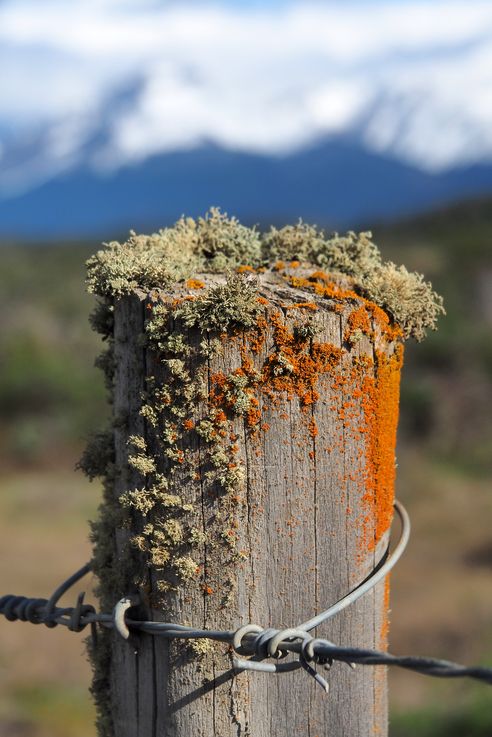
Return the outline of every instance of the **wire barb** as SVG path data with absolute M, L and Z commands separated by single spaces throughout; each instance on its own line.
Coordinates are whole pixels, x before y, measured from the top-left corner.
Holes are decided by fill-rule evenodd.
M 97 647 L 97 626 L 114 629 L 127 641 L 132 631 L 173 639 L 208 639 L 229 644 L 237 656 L 233 658 L 234 669 L 279 673 L 289 672 L 302 668 L 328 693 L 329 683 L 315 670 L 317 664 L 329 670 L 335 660 L 353 667 L 360 665 L 381 665 L 396 666 L 426 675 L 443 678 L 467 677 L 492 685 L 492 668 L 477 666 L 468 667 L 445 660 L 412 656 L 396 656 L 389 653 L 369 649 L 339 646 L 328 640 L 311 636 L 310 631 L 330 619 L 364 595 L 385 577 L 400 558 L 408 542 L 410 531 L 410 522 L 407 512 L 399 502 L 395 502 L 395 509 L 401 521 L 400 537 L 393 551 L 387 554 L 367 579 L 326 610 L 296 627 L 280 630 L 247 623 L 234 631 L 204 630 L 173 623 L 137 620 L 129 616 L 129 610 L 139 604 L 138 597 L 125 597 L 116 604 L 112 613 L 97 613 L 92 605 L 84 603 L 84 592 L 79 593 L 75 607 L 59 607 L 58 603 L 61 597 L 93 568 L 88 562 L 59 586 L 49 599 L 9 595 L 0 597 L 0 613 L 9 621 L 21 621 L 53 627 L 63 625 L 75 632 L 80 632 L 90 625 L 93 647 Z M 285 660 L 289 652 L 299 656 L 294 660 Z

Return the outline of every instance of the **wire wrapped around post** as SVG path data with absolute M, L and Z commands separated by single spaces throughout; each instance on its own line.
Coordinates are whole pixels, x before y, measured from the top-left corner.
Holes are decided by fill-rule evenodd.
M 401 534 L 395 547 L 374 570 L 369 577 L 352 591 L 314 618 L 296 627 L 283 630 L 252 624 L 241 625 L 235 632 L 200 630 L 177 623 L 167 623 L 135 620 L 128 616 L 128 611 L 138 604 L 138 600 L 126 597 L 117 602 L 112 613 L 98 613 L 91 604 L 83 604 L 84 592 L 78 594 L 76 607 L 57 607 L 58 599 L 91 570 L 91 564 L 86 564 L 58 587 L 49 599 L 10 595 L 0 596 L 0 613 L 10 621 L 21 621 L 35 624 L 64 625 L 74 632 L 80 632 L 90 625 L 94 641 L 93 646 L 97 647 L 96 625 L 113 629 L 125 640 L 129 639 L 131 630 L 169 639 L 208 639 L 212 641 L 230 643 L 236 654 L 256 656 L 248 660 L 234 658 L 235 669 L 277 674 L 291 672 L 302 666 L 328 694 L 329 684 L 313 666 L 320 665 L 330 669 L 334 661 L 344 662 L 353 669 L 357 665 L 386 665 L 403 667 L 421 674 L 443 678 L 469 677 L 492 686 L 492 668 L 480 666 L 464 666 L 448 661 L 429 657 L 399 656 L 367 649 L 344 647 L 310 635 L 309 630 L 335 616 L 368 592 L 393 569 L 408 543 L 410 528 L 409 516 L 400 502 L 394 503 L 402 524 Z M 299 654 L 299 659 L 281 663 L 265 662 L 269 658 L 283 657 L 290 652 Z

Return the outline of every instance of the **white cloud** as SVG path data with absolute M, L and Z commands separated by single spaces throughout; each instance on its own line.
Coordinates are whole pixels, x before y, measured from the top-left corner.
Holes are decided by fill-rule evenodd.
M 76 159 L 77 151 L 103 119 L 110 136 L 104 149 L 92 154 L 95 164 L 108 166 L 142 158 L 156 152 L 192 146 L 206 139 L 236 149 L 280 154 L 327 135 L 354 128 L 370 148 L 387 152 L 432 170 L 492 154 L 492 4 L 487 0 L 408 0 L 404 3 L 358 2 L 293 3 L 282 7 L 237 8 L 205 2 L 195 4 L 108 0 L 5 0 L 0 6 L 0 125 L 15 130 L 18 147 L 43 126 L 50 126 L 40 177 Z M 107 100 L 137 80 L 141 89 L 115 112 Z M 3 140 L 4 149 L 12 144 Z
M 314 91 L 308 103 L 314 121 L 327 133 L 335 133 L 343 131 L 362 111 L 366 106 L 371 92 L 359 82 L 348 79 L 344 82 L 339 82 L 335 80 Z

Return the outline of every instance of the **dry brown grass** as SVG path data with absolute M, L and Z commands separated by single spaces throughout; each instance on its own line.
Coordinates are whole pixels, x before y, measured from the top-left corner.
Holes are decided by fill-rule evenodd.
M 492 655 L 492 594 L 490 583 L 492 536 L 492 498 L 488 479 L 470 477 L 426 459 L 421 452 L 405 448 L 399 454 L 398 494 L 412 514 L 413 530 L 410 546 L 392 576 L 391 650 L 395 652 L 435 655 L 472 663 Z M 67 575 L 90 558 L 87 521 L 95 513 L 100 489 L 73 471 L 73 460 L 60 459 L 58 469 L 11 471 L 0 477 L 0 591 L 45 596 Z M 90 737 L 94 735 L 93 712 L 87 691 L 90 675 L 83 648 L 83 637 L 59 628 L 54 630 L 0 620 L 0 675 L 3 695 L 0 700 L 0 737 Z M 392 706 L 399 711 L 415 708 L 465 704 L 473 689 L 465 682 L 440 681 L 394 669 L 390 676 Z
M 94 515 L 99 491 L 96 484 L 91 485 L 79 474 L 72 471 L 73 464 L 61 458 L 58 470 L 8 472 L 0 477 L 0 571 L 1 591 L 33 596 L 47 597 L 59 582 L 90 558 L 87 519 Z M 93 711 L 87 691 L 90 673 L 83 646 L 84 635 L 71 633 L 64 628 L 49 629 L 43 626 L 36 627 L 23 623 L 10 623 L 0 618 L 0 676 L 2 696 L 0 700 L 0 737 L 89 737 L 93 732 Z M 66 597 L 67 604 L 73 603 L 73 595 Z M 90 588 L 90 579 L 85 585 Z
M 468 476 L 458 469 L 429 461 L 419 452 L 406 449 L 401 452 L 398 472 L 397 493 L 409 510 L 412 520 L 412 535 L 409 547 L 392 576 L 392 605 L 390 647 L 394 653 L 431 655 L 470 664 L 492 662 L 492 590 L 490 584 L 492 556 L 487 557 L 486 552 L 492 545 L 492 496 L 490 492 L 490 478 Z M 469 681 L 441 681 L 394 669 L 390 677 L 392 707 L 398 711 L 436 705 L 453 707 L 466 702 L 476 690 Z

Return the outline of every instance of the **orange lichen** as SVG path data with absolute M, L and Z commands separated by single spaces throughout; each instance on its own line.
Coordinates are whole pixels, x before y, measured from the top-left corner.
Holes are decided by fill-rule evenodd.
M 297 303 L 293 303 L 289 305 L 287 305 L 287 310 L 294 309 L 303 309 L 301 308 L 309 309 L 313 311 L 315 311 L 319 309 L 318 305 L 312 302 L 301 302 Z
M 253 405 L 246 414 L 246 420 L 247 424 L 250 429 L 256 428 L 259 424 L 261 419 L 261 412 L 258 407 L 258 400 L 253 398 L 252 401 Z
M 248 335 L 249 339 L 249 348 L 253 353 L 258 354 L 263 346 L 265 341 L 267 326 L 267 322 L 264 316 L 259 316 L 254 327 L 250 330 Z M 245 358 L 242 354 L 243 363 L 245 362 Z
M 370 337 L 374 337 L 370 322 L 372 318 L 381 335 L 388 343 L 403 337 L 403 332 L 400 326 L 391 322 L 389 315 L 381 308 L 373 302 L 349 289 L 344 289 L 333 283 L 328 275 L 321 271 L 315 271 L 308 278 L 288 277 L 288 282 L 294 287 L 312 291 L 321 298 L 333 300 L 337 303 L 333 308 L 337 311 L 341 311 L 340 303 L 351 301 L 361 305 L 349 315 L 349 323 L 345 336 L 345 340 L 350 340 L 358 330 Z
M 274 269 L 272 270 L 278 271 L 283 270 L 285 267 L 285 263 L 282 261 L 277 261 L 272 268 Z
M 220 424 L 225 423 L 227 420 L 226 414 L 222 411 L 220 411 L 216 413 L 215 418 L 216 422 Z
M 183 303 L 184 302 L 190 302 L 195 300 L 197 298 L 194 296 L 189 295 L 184 297 L 178 298 L 174 298 L 171 303 L 171 305 L 173 308 L 177 307 Z
M 350 314 L 347 321 L 347 326 L 344 335 L 344 340 L 349 342 L 359 333 L 370 337 L 372 334 L 372 329 L 369 315 L 366 306 L 362 306 L 353 310 Z
M 285 393 L 289 399 L 296 395 L 299 399 L 302 407 L 310 405 L 318 399 L 317 385 L 320 374 L 328 372 L 340 363 L 343 351 L 330 344 L 325 344 L 313 342 L 311 346 L 307 340 L 297 337 L 288 329 L 279 312 L 275 312 L 271 317 L 271 323 L 274 328 L 274 341 L 275 351 L 266 359 L 262 372 L 262 387 L 266 394 L 271 396 L 275 393 Z
M 198 279 L 194 278 L 191 278 L 186 281 L 186 285 L 188 289 L 202 289 L 205 287 L 205 283 L 202 281 Z
M 237 273 L 253 272 L 254 274 L 255 270 L 252 266 L 248 265 L 241 265 L 236 269 Z
M 183 426 L 185 430 L 189 430 L 193 429 L 195 425 L 194 421 L 190 419 L 186 419 L 183 423 Z
M 289 267 L 293 269 L 299 268 L 300 265 L 300 261 L 295 260 L 290 262 Z
M 368 548 L 372 550 L 390 526 L 393 514 L 394 486 L 396 473 L 395 458 L 395 450 L 399 408 L 399 390 L 403 351 L 403 346 L 399 345 L 393 355 L 389 356 L 380 351 L 376 351 L 376 376 L 366 375 L 362 381 L 362 393 L 361 402 L 364 414 L 366 438 L 366 458 L 364 503 L 374 512 L 374 539 L 368 541 Z
M 360 300 L 360 298 L 354 291 L 341 288 L 332 282 L 328 281 L 326 275 L 323 274 L 323 279 L 318 276 L 315 279 L 313 274 L 308 278 L 296 277 L 292 276 L 288 277 L 288 281 L 292 287 L 313 291 L 318 295 L 323 298 L 339 300 Z M 324 272 L 315 272 L 315 274 L 321 274 Z
M 329 275 L 322 271 L 315 271 L 310 275 L 309 279 L 312 280 L 316 281 L 317 280 L 327 282 L 333 281 L 332 280 Z
M 314 418 L 311 418 L 311 419 L 308 426 L 308 431 L 310 436 L 314 439 L 318 434 L 318 429 L 317 424 Z
M 385 584 L 383 602 L 382 622 L 380 634 L 380 647 L 382 650 L 386 650 L 388 645 L 388 638 L 390 621 L 389 617 L 390 595 L 390 575 L 388 574 L 385 580 Z
M 366 307 L 370 312 L 382 335 L 384 335 L 389 342 L 403 337 L 403 330 L 396 324 L 391 324 L 388 314 L 381 308 L 374 303 L 367 300 L 365 300 Z
M 268 299 L 265 298 L 260 296 L 260 297 L 257 298 L 257 302 L 262 305 L 268 305 L 269 303 Z
M 213 410 L 213 438 L 230 438 L 232 430 L 231 421 L 239 415 L 243 416 L 246 429 L 254 436 L 270 430 L 270 414 L 279 409 L 279 417 L 289 419 L 284 403 L 297 398 L 302 412 L 311 414 L 310 409 L 320 398 L 321 393 L 329 398 L 327 405 L 336 416 L 336 429 L 329 447 L 321 446 L 324 452 L 330 453 L 337 449 L 344 454 L 347 442 L 351 437 L 354 442 L 354 465 L 338 479 L 342 495 L 348 484 L 357 495 L 359 504 L 343 502 L 352 524 L 357 525 L 361 559 L 374 548 L 390 526 L 393 513 L 395 466 L 394 454 L 398 413 L 399 380 L 402 361 L 402 347 L 396 339 L 401 335 L 398 326 L 392 326 L 387 315 L 367 300 L 348 290 L 342 289 L 315 272 L 316 280 L 295 279 L 295 285 L 310 289 L 320 296 L 330 298 L 327 308 L 333 311 L 338 305 L 345 311 L 347 304 L 356 304 L 349 313 L 344 336 L 346 340 L 357 331 L 374 340 L 374 357 L 356 355 L 327 342 L 318 342 L 299 333 L 281 310 L 273 308 L 258 317 L 255 325 L 245 331 L 222 335 L 222 340 L 236 345 L 241 364 L 227 375 L 219 370 L 210 376 L 209 405 Z M 313 415 L 307 423 L 307 433 L 313 442 L 320 431 Z M 237 466 L 234 458 L 239 446 L 231 437 L 228 470 Z M 313 303 L 297 303 L 282 306 L 286 309 L 309 305 L 309 309 L 320 308 Z M 317 451 L 312 445 L 304 451 L 313 461 Z M 259 365 L 258 357 L 265 344 L 270 349 Z M 323 376 L 328 378 L 328 383 L 320 383 Z M 257 448 L 253 451 L 259 456 L 261 449 Z

